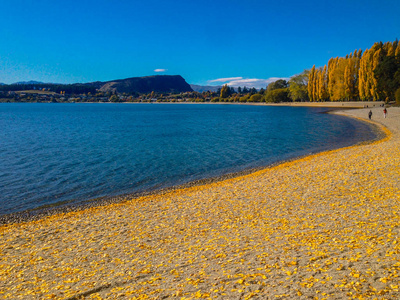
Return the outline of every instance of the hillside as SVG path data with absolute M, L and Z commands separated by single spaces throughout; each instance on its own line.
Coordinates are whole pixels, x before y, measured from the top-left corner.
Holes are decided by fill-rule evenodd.
M 193 91 L 189 84 L 185 80 L 182 76 L 178 75 L 154 75 L 156 76 L 136 77 L 103 82 L 99 81 L 87 83 L 63 84 L 46 83 L 31 81 L 20 82 L 9 85 L 1 85 L 0 92 L 32 90 L 38 90 L 47 89 L 54 92 L 59 93 L 63 91 L 67 94 L 71 94 L 96 93 L 96 91 L 107 92 L 146 94 L 150 93 L 153 91 L 159 93 L 174 93 L 189 92 Z
M 100 82 L 90 83 L 103 92 L 113 91 L 111 92 L 126 93 L 151 93 L 152 91 L 160 93 L 173 93 L 188 92 L 193 91 L 189 84 L 185 80 L 184 78 L 179 75 L 155 75 L 157 76 L 136 77 L 124 79 L 105 82 Z

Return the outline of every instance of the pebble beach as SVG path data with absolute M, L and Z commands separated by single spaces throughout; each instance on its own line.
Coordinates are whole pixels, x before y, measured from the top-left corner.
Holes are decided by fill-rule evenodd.
M 50 215 L 34 220 L 0 225 L 0 299 L 285 299 L 400 299 L 400 108 L 388 107 L 388 115 L 384 119 L 382 106 L 334 112 L 375 124 L 384 134 L 383 138 L 374 142 L 316 154 L 270 167 L 245 175 L 205 184 L 170 190 L 96 207 Z M 367 120 L 370 109 L 373 113 L 372 120 Z

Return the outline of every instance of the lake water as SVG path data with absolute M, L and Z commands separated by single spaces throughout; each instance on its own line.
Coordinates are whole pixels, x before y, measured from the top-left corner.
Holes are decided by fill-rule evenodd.
M 267 165 L 306 154 L 341 147 L 376 138 L 376 134 L 365 124 L 345 117 L 322 113 L 327 110 L 322 108 L 253 106 L 239 105 L 165 104 L 0 104 L 0 215 L 67 201 L 74 203 L 93 198 L 152 190 Z

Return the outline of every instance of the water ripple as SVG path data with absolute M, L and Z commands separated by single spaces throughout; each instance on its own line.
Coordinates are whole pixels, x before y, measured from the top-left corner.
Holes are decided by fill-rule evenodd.
M 118 104 L 0 104 L 0 195 L 0 214 L 10 213 L 65 201 L 79 201 L 96 197 L 116 195 L 158 188 L 265 165 L 313 152 L 350 145 L 362 140 L 372 139 L 376 136 L 366 125 L 344 117 L 319 113 L 325 110 L 318 108 L 266 107 L 258 106 L 206 105 L 164 105 L 138 104 L 134 105 Z

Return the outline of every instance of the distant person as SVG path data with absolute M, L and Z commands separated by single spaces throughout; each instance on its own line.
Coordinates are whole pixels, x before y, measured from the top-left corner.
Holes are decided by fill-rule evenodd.
M 387 114 L 387 110 L 385 107 L 383 111 L 384 115 L 384 118 L 386 118 Z
M 372 111 L 370 110 L 368 114 L 369 118 L 370 120 L 372 116 Z

